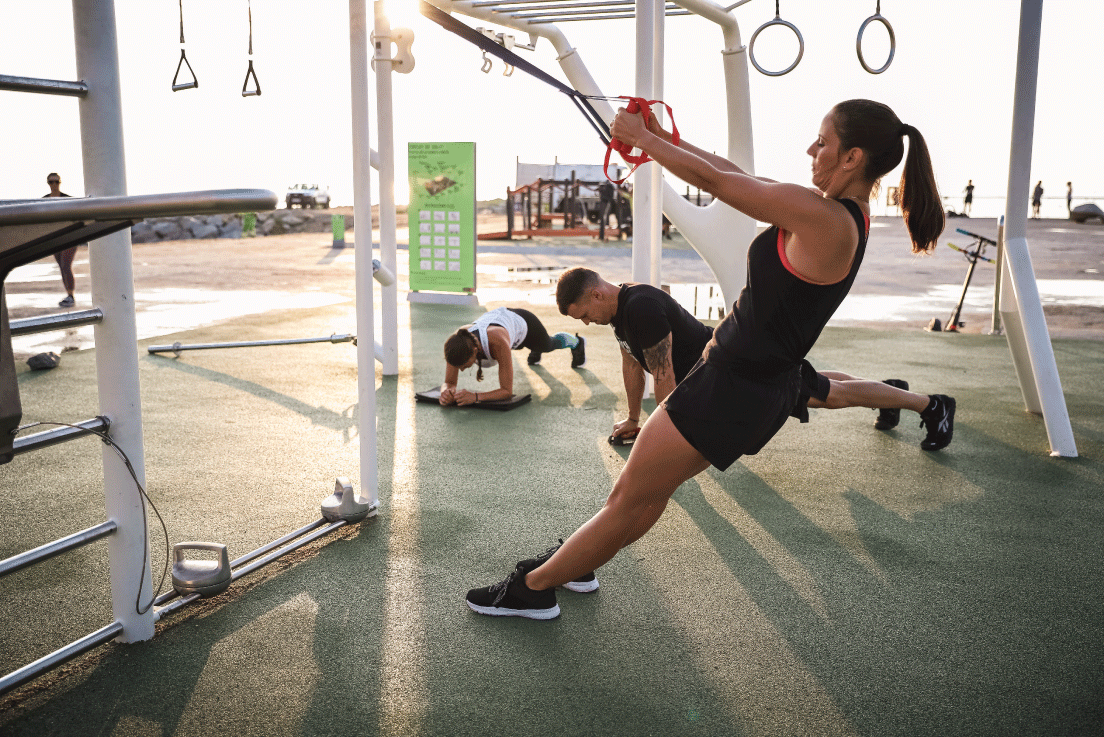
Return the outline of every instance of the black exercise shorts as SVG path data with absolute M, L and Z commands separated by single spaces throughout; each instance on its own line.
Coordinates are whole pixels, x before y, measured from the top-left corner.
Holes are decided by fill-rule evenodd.
M 700 361 L 668 397 L 664 405 L 675 427 L 686 440 L 714 466 L 723 471 L 742 455 L 754 455 L 778 432 L 792 414 L 802 395 L 802 373 L 799 365 L 780 375 L 765 380 L 745 378 L 729 368 Z

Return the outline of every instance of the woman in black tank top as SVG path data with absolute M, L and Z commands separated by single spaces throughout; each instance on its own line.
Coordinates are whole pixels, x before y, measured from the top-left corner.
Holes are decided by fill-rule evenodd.
M 672 174 L 751 217 L 772 224 L 749 248 L 746 285 L 733 308 L 718 327 L 700 362 L 646 422 L 603 509 L 552 554 L 526 560 L 499 586 L 471 590 L 468 605 L 480 613 L 545 618 L 558 614 L 553 588 L 589 574 L 647 531 L 658 520 L 676 487 L 713 464 L 722 470 L 742 454 L 756 453 L 781 427 L 799 399 L 802 360 L 849 289 L 863 257 L 869 220 L 868 203 L 880 178 L 897 166 L 908 151 L 901 183 L 901 206 L 915 252 L 931 252 L 945 221 L 926 146 L 920 133 L 881 103 L 855 99 L 837 105 L 826 115 L 810 148 L 813 189 L 752 176 L 728 160 L 673 137 L 657 125 L 655 117 L 619 111 L 611 130 L 614 137 L 645 152 Z

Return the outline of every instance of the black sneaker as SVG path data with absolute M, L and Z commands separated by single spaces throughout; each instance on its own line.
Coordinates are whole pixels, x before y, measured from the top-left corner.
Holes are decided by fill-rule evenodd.
M 466 597 L 467 604 L 475 612 L 491 616 L 516 616 L 539 620 L 553 619 L 560 615 L 560 609 L 556 600 L 555 590 L 534 591 L 525 584 L 526 567 L 520 562 L 511 574 L 500 583 L 487 587 L 470 590 Z
M 586 362 L 585 351 L 585 339 L 576 334 L 578 341 L 577 345 L 571 349 L 572 360 L 571 365 L 572 368 L 578 368 L 583 366 Z
M 879 414 L 874 424 L 875 428 L 881 430 L 888 430 L 894 428 L 899 424 L 900 416 L 900 408 L 884 408 L 879 410 Z M 891 379 L 883 380 L 885 384 L 905 390 L 909 390 L 909 385 L 905 380 Z
M 528 356 L 527 361 L 528 365 L 536 365 L 540 363 L 541 359 L 542 353 L 532 350 L 531 350 Z
M 62 300 L 58 303 L 60 307 L 70 307 L 75 305 L 75 300 L 73 296 L 69 295 Z
M 599 586 L 595 573 L 592 571 L 562 585 L 566 589 L 579 593 L 590 593 L 598 590 Z M 551 558 L 554 553 L 562 546 L 564 540 L 560 539 L 558 544 L 539 554 L 534 558 L 518 564 L 526 567 L 527 571 L 535 569 Z
M 956 402 L 954 398 L 944 395 L 932 395 L 932 404 L 920 414 L 920 426 L 927 426 L 927 437 L 921 442 L 920 447 L 925 450 L 930 451 L 939 450 L 946 447 L 952 441 L 954 417 L 956 406 Z

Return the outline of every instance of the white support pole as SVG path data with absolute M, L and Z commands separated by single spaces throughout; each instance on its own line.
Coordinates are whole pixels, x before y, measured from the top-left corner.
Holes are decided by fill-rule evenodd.
M 374 0 L 374 61 L 376 82 L 378 153 L 379 157 L 380 243 L 382 266 L 392 274 L 397 273 L 396 215 L 395 206 L 395 158 L 394 154 L 391 43 L 391 29 L 383 0 Z M 383 353 L 381 362 L 384 375 L 393 376 L 398 374 L 397 285 L 393 283 L 381 288 L 382 336 Z
M 638 167 L 633 184 L 633 224 L 632 273 L 633 281 L 658 286 L 658 273 L 653 273 L 653 264 L 659 261 L 653 252 L 662 247 L 659 229 L 661 215 L 662 191 L 659 185 L 662 180 L 662 171 L 656 162 L 650 162 Z M 655 34 L 657 26 L 656 14 L 664 12 L 658 0 L 636 0 L 636 95 L 651 100 L 655 89 Z
M 1078 456 L 1026 239 L 1027 206 L 1030 188 L 1031 164 L 1042 12 L 1042 0 L 1021 0 L 1019 40 L 1009 175 L 1006 205 L 1003 263 L 1012 290 L 1002 289 L 1002 304 L 1007 296 L 1013 296 L 1007 314 L 1002 306 L 1010 347 L 1027 409 L 1043 413 L 1052 456 Z
M 366 0 L 349 0 L 349 16 L 353 161 L 354 177 L 354 223 L 367 223 L 367 238 L 356 237 L 361 242 L 355 249 L 358 384 L 360 461 L 360 493 L 374 506 L 378 504 L 378 470 L 376 436 L 376 410 L 374 314 L 373 296 L 374 288 L 371 241 L 371 173 L 368 90 L 368 34 Z
M 110 437 L 128 457 L 140 482 L 145 485 L 143 438 L 130 232 L 126 229 L 94 241 L 89 250 L 93 303 L 103 312 L 103 319 L 94 328 L 100 413 L 110 419 Z M 112 0 L 73 0 L 77 76 L 88 85 L 88 94 L 80 100 L 79 109 L 85 193 L 91 197 L 127 194 L 115 12 Z M 102 448 L 106 515 L 117 524 L 116 532 L 108 538 L 113 616 L 124 627 L 118 639 L 125 642 L 148 640 L 155 635 L 150 564 L 145 555 L 149 538 L 143 514 L 144 502 L 122 459 L 106 443 Z M 148 606 L 146 613 L 138 614 L 137 605 Z
M 663 245 L 662 224 L 664 196 L 662 167 L 656 164 L 650 168 L 648 184 L 652 195 L 653 207 L 649 222 L 651 233 L 651 246 L 649 268 L 649 283 L 658 287 L 662 285 L 662 249 Z M 663 100 L 664 74 L 665 17 L 665 1 L 656 0 L 653 15 L 652 52 L 652 80 L 651 91 L 647 99 Z M 657 105 L 653 111 L 659 122 L 663 125 L 665 109 L 663 106 Z

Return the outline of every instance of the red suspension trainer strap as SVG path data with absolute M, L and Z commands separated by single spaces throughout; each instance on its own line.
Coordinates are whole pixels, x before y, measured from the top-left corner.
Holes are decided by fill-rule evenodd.
M 632 155 L 633 147 L 613 137 L 608 145 L 604 162 L 604 173 L 611 182 L 618 185 L 624 182 L 639 166 L 652 160 L 644 151 L 639 155 Z M 653 104 L 662 104 L 666 109 L 672 125 L 672 142 L 675 146 L 679 145 L 680 137 L 670 106 L 660 100 L 646 100 L 642 97 L 620 96 L 616 99 L 629 100 L 625 110 L 630 114 L 643 113 L 645 128 L 652 115 L 649 107 Z M 611 154 L 615 150 L 620 153 L 623 159 L 634 166 L 623 178 L 616 180 L 612 179 L 608 173 L 609 162 Z

